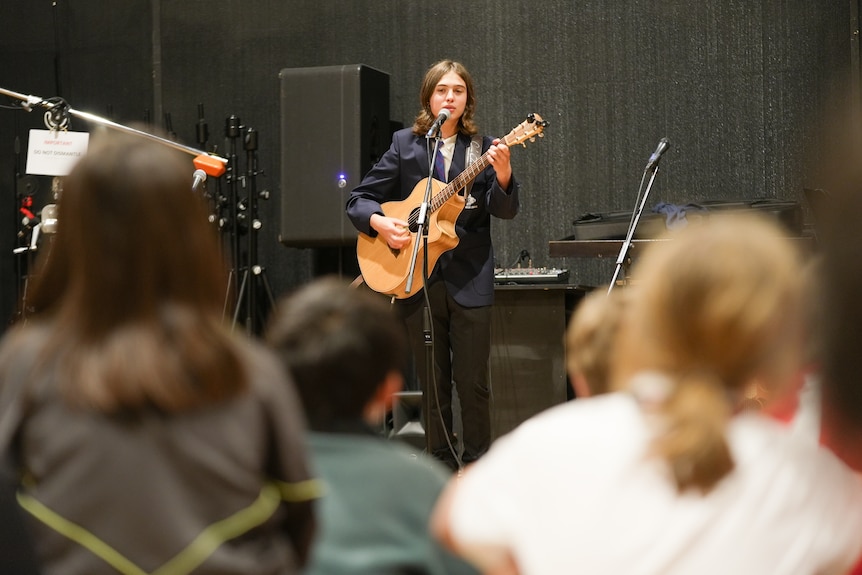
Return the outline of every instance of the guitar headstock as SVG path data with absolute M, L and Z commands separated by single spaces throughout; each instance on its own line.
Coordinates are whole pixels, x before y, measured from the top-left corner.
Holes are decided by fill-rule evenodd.
M 509 147 L 518 144 L 525 146 L 527 141 L 534 142 L 536 137 L 544 137 L 543 131 L 549 122 L 543 120 L 540 115 L 534 113 L 530 113 L 525 121 L 518 125 L 508 134 L 501 140 Z

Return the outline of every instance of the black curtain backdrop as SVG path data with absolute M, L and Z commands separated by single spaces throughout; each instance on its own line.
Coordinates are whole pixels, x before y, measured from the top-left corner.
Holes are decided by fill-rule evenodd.
M 545 138 L 513 152 L 514 169 L 523 186 L 522 212 L 514 221 L 495 221 L 493 233 L 499 265 L 508 266 L 526 249 L 536 266 L 569 268 L 571 283 L 596 285 L 610 281 L 614 261 L 549 258 L 547 242 L 571 235 L 573 219 L 587 212 L 633 209 L 643 167 L 662 136 L 672 140 L 649 203 L 764 198 L 800 200 L 803 186 L 815 186 L 821 135 L 812 121 L 851 72 L 851 15 L 859 12 L 846 2 L 720 0 L 629 2 L 598 0 L 479 0 L 436 7 L 410 0 L 226 0 L 222 2 L 143 0 L 110 3 L 94 0 L 19 0 L 0 3 L 0 87 L 22 93 L 66 98 L 73 107 L 126 124 L 148 122 L 161 129 L 167 113 L 180 142 L 196 147 L 200 105 L 210 132 L 207 149 L 226 154 L 225 121 L 231 114 L 259 132 L 259 188 L 272 190 L 272 199 L 260 203 L 260 258 L 277 297 L 324 271 L 352 275 L 353 248 L 288 248 L 279 243 L 280 179 L 281 136 L 278 71 L 287 68 L 363 63 L 390 74 L 390 120 L 409 126 L 418 108 L 418 87 L 426 67 L 440 58 L 460 59 L 473 74 L 477 89 L 479 125 L 486 134 L 503 135 L 534 111 L 550 121 Z M 0 114 L 0 301 L 4 316 L 11 316 L 17 294 L 15 278 L 16 138 L 24 152 L 29 129 L 44 128 L 40 114 L 2 108 Z M 304 125 L 292 126 L 289 141 L 301 149 L 304 134 L 318 128 L 312 116 Z M 177 243 L 182 241 L 182 217 L 177 218 Z M 86 123 L 74 120 L 73 129 L 88 130 Z

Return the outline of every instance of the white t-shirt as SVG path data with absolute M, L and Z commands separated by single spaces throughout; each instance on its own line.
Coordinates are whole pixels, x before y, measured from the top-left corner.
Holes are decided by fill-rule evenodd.
M 862 480 L 828 451 L 795 437 L 779 424 L 756 414 L 739 415 L 730 422 L 727 434 L 736 468 L 706 497 L 694 492 L 678 495 L 662 461 L 647 456 L 648 427 L 633 397 L 621 392 L 572 402 L 551 409 L 528 421 L 502 439 L 460 479 L 451 510 L 451 533 L 458 543 L 479 548 L 498 546 L 511 550 L 522 574 L 731 575 L 797 575 L 847 572 L 862 552 Z

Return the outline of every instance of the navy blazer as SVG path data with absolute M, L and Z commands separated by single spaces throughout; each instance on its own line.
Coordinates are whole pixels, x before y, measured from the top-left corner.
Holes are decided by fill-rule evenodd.
M 460 241 L 454 248 L 441 255 L 431 275 L 430 281 L 442 280 L 455 301 L 466 307 L 492 305 L 494 293 L 494 256 L 490 230 L 492 215 L 504 219 L 513 219 L 519 210 L 519 185 L 513 175 L 507 190 L 503 190 L 497 182 L 495 170 L 489 166 L 475 178 L 464 208 L 456 221 L 456 232 Z M 384 215 L 379 204 L 406 199 L 419 181 L 428 176 L 429 164 L 426 137 L 413 134 L 411 127 L 395 132 L 390 148 L 350 194 L 346 207 L 348 216 L 359 231 L 373 237 L 377 232 L 370 227 L 370 217 L 376 213 Z M 465 170 L 466 151 L 472 138 L 459 133 L 449 172 L 450 180 Z M 482 154 L 491 146 L 492 138 L 483 137 Z

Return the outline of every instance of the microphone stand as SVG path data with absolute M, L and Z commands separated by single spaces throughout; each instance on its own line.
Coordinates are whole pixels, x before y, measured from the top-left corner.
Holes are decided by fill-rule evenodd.
M 18 247 L 12 251 L 16 256 L 25 252 L 29 254 L 29 248 L 20 249 L 22 239 L 25 239 L 20 212 L 24 194 L 20 190 L 21 173 L 20 169 L 21 147 L 20 140 L 16 134 L 14 142 L 14 181 L 13 186 L 15 227 L 18 231 Z M 27 288 L 30 266 L 30 258 L 27 259 L 27 266 L 24 265 L 23 258 L 15 257 L 16 273 L 16 290 L 17 294 L 16 301 L 19 307 L 15 313 L 15 320 L 26 319 L 27 308 Z M 31 240 L 33 232 L 31 229 Z
M 613 289 L 623 266 L 628 259 L 628 253 L 631 247 L 634 234 L 659 168 L 656 160 L 645 191 L 634 213 L 628 229 L 626 237 L 622 245 L 616 261 L 616 267 L 608 289 L 607 294 L 609 295 Z M 644 173 L 650 169 L 648 165 Z
M 240 225 L 238 208 L 239 198 L 239 181 L 240 177 L 237 153 L 237 141 L 241 136 L 242 126 L 239 117 L 232 115 L 225 120 L 225 136 L 227 143 L 228 159 L 225 177 L 227 204 L 227 222 L 224 229 L 227 233 L 229 259 L 231 264 L 225 308 L 227 312 L 229 302 L 239 292 L 240 278 L 241 258 Z
M 406 294 L 411 292 L 420 239 L 423 244 L 423 282 L 426 288 L 429 272 L 427 268 L 427 248 L 427 228 L 426 221 L 432 193 L 432 182 L 434 170 L 434 160 L 442 140 L 439 128 L 436 136 L 426 135 L 427 140 L 434 138 L 434 145 L 428 158 L 429 164 L 427 183 L 423 200 L 420 206 L 417 221 L 416 240 L 413 247 L 405 290 Z M 431 441 L 431 393 L 436 398 L 436 383 L 433 376 L 433 341 L 430 312 L 430 305 L 427 288 L 425 290 L 425 303 L 422 310 L 423 318 L 423 334 L 425 349 L 425 365 L 426 369 L 425 388 L 423 395 L 424 411 L 427 420 L 425 434 L 426 452 L 432 456 Z
M 244 307 L 246 332 L 250 336 L 260 335 L 266 322 L 267 312 L 275 308 L 274 296 L 266 275 L 265 268 L 258 262 L 258 246 L 257 235 L 263 224 L 258 218 L 258 199 L 266 199 L 270 196 L 268 191 L 257 192 L 256 181 L 258 174 L 258 132 L 250 127 L 245 130 L 243 138 L 243 147 L 246 152 L 247 168 L 244 184 L 246 195 L 244 200 L 240 201 L 242 214 L 236 217 L 244 220 L 247 240 L 247 249 L 245 253 L 245 264 L 237 298 L 236 310 L 233 319 L 234 328 Z M 263 288 L 267 306 L 265 310 L 258 301 L 258 287 Z M 261 286 L 256 285 L 259 281 Z

